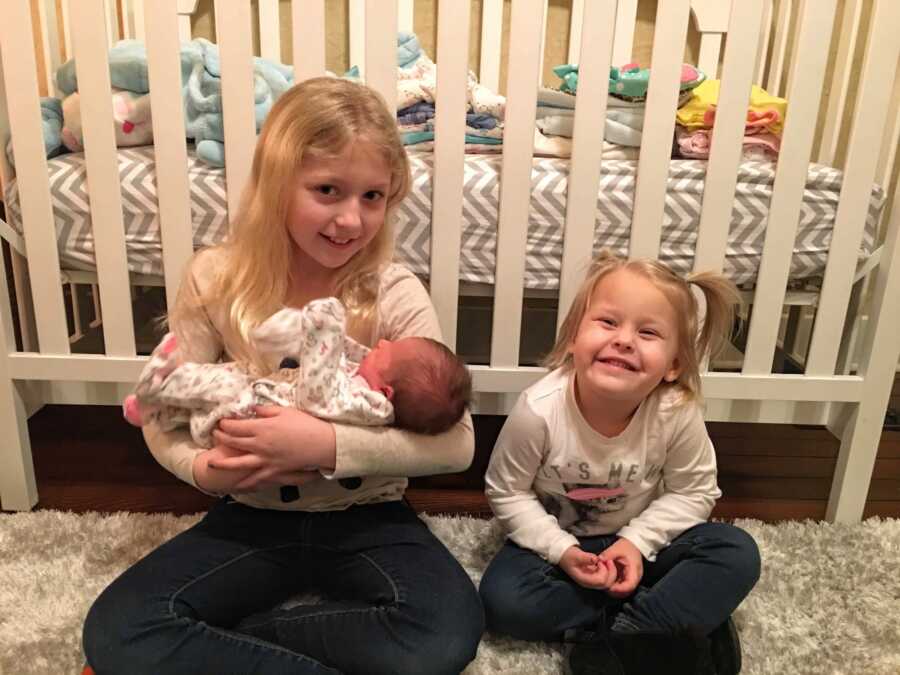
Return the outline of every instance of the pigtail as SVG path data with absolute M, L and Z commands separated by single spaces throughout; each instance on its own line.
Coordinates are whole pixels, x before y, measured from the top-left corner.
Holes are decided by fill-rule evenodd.
M 705 307 L 698 303 L 698 328 L 696 344 L 696 351 L 698 363 L 706 357 L 714 357 L 733 335 L 735 311 L 741 302 L 741 296 L 735 285 L 723 275 L 712 272 L 702 272 L 689 275 L 686 280 L 691 288 L 697 288 L 701 292 Z

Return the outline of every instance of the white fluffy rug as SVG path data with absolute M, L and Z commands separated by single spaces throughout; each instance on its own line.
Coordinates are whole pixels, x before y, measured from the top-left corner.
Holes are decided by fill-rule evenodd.
M 900 521 L 875 519 L 851 526 L 810 522 L 769 525 L 747 519 L 736 523 L 754 535 L 763 553 L 762 579 L 735 615 L 744 645 L 744 675 L 823 675 L 845 673 L 873 675 L 900 674 Z M 80 642 L 82 620 L 93 598 L 121 571 L 152 548 L 196 521 L 196 516 L 180 517 L 121 513 L 76 515 L 50 511 L 0 515 L 0 673 L 54 675 L 79 673 L 82 662 Z M 537 675 L 561 672 L 561 655 L 556 645 L 521 643 L 485 635 L 476 659 L 465 672 L 469 675 L 501 673 Z M 455 555 L 477 583 L 487 562 L 502 542 L 495 522 L 466 518 L 426 517 L 426 522 Z

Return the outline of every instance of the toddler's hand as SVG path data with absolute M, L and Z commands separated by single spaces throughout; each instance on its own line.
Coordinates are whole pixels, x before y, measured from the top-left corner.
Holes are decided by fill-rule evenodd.
M 574 581 L 583 587 L 595 589 L 608 589 L 616 582 L 617 576 L 616 566 L 610 561 L 605 561 L 595 554 L 586 552 L 577 546 L 571 546 L 565 551 L 558 564 L 567 574 Z
M 609 564 L 613 564 L 616 571 L 615 580 L 608 588 L 608 592 L 612 597 L 623 598 L 634 592 L 643 574 L 643 558 L 641 553 L 633 543 L 624 538 L 619 538 L 614 544 L 599 554 L 599 559 Z

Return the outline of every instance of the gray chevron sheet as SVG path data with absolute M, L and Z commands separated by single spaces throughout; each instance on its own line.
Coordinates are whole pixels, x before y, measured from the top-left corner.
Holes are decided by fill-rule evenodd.
M 529 289 L 558 289 L 569 160 L 546 158 L 534 160 L 524 286 Z M 460 276 L 462 281 L 493 284 L 502 156 L 496 155 L 467 155 L 465 159 L 462 241 Z M 152 147 L 121 149 L 118 154 L 128 263 L 132 273 L 162 275 L 162 254 L 155 182 L 155 163 Z M 744 162 L 740 167 L 728 240 L 725 272 L 737 283 L 747 285 L 754 283 L 760 263 L 775 175 L 775 164 L 765 162 Z M 83 154 L 76 153 L 49 160 L 48 167 L 62 268 L 91 270 L 95 269 L 87 177 Z M 794 284 L 823 275 L 841 188 L 842 172 L 814 163 L 809 167 L 791 269 Z M 674 160 L 670 163 L 660 258 L 681 273 L 691 269 L 699 224 L 707 162 L 698 160 Z M 427 277 L 429 267 L 433 155 L 425 152 L 410 153 L 413 178 L 411 194 L 399 208 L 396 226 L 396 258 L 416 273 Z M 626 254 L 637 171 L 637 161 L 604 161 L 598 194 L 594 248 L 608 247 Z M 193 237 L 195 248 L 215 244 L 226 234 L 227 221 L 224 171 L 204 164 L 189 153 L 189 171 Z M 878 220 L 885 198 L 882 188 L 873 186 L 860 257 L 871 253 Z M 21 216 L 16 183 L 12 181 L 6 190 L 10 224 L 21 233 Z

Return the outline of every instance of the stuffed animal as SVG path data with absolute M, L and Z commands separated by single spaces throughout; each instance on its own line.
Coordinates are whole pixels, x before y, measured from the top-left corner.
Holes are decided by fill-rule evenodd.
M 140 94 L 127 90 L 112 88 L 112 105 L 116 143 L 117 147 L 147 145 L 153 143 L 152 121 L 149 94 Z M 84 150 L 80 100 L 80 94 L 76 91 L 62 100 L 63 124 L 61 134 L 62 144 L 71 151 L 75 152 Z

